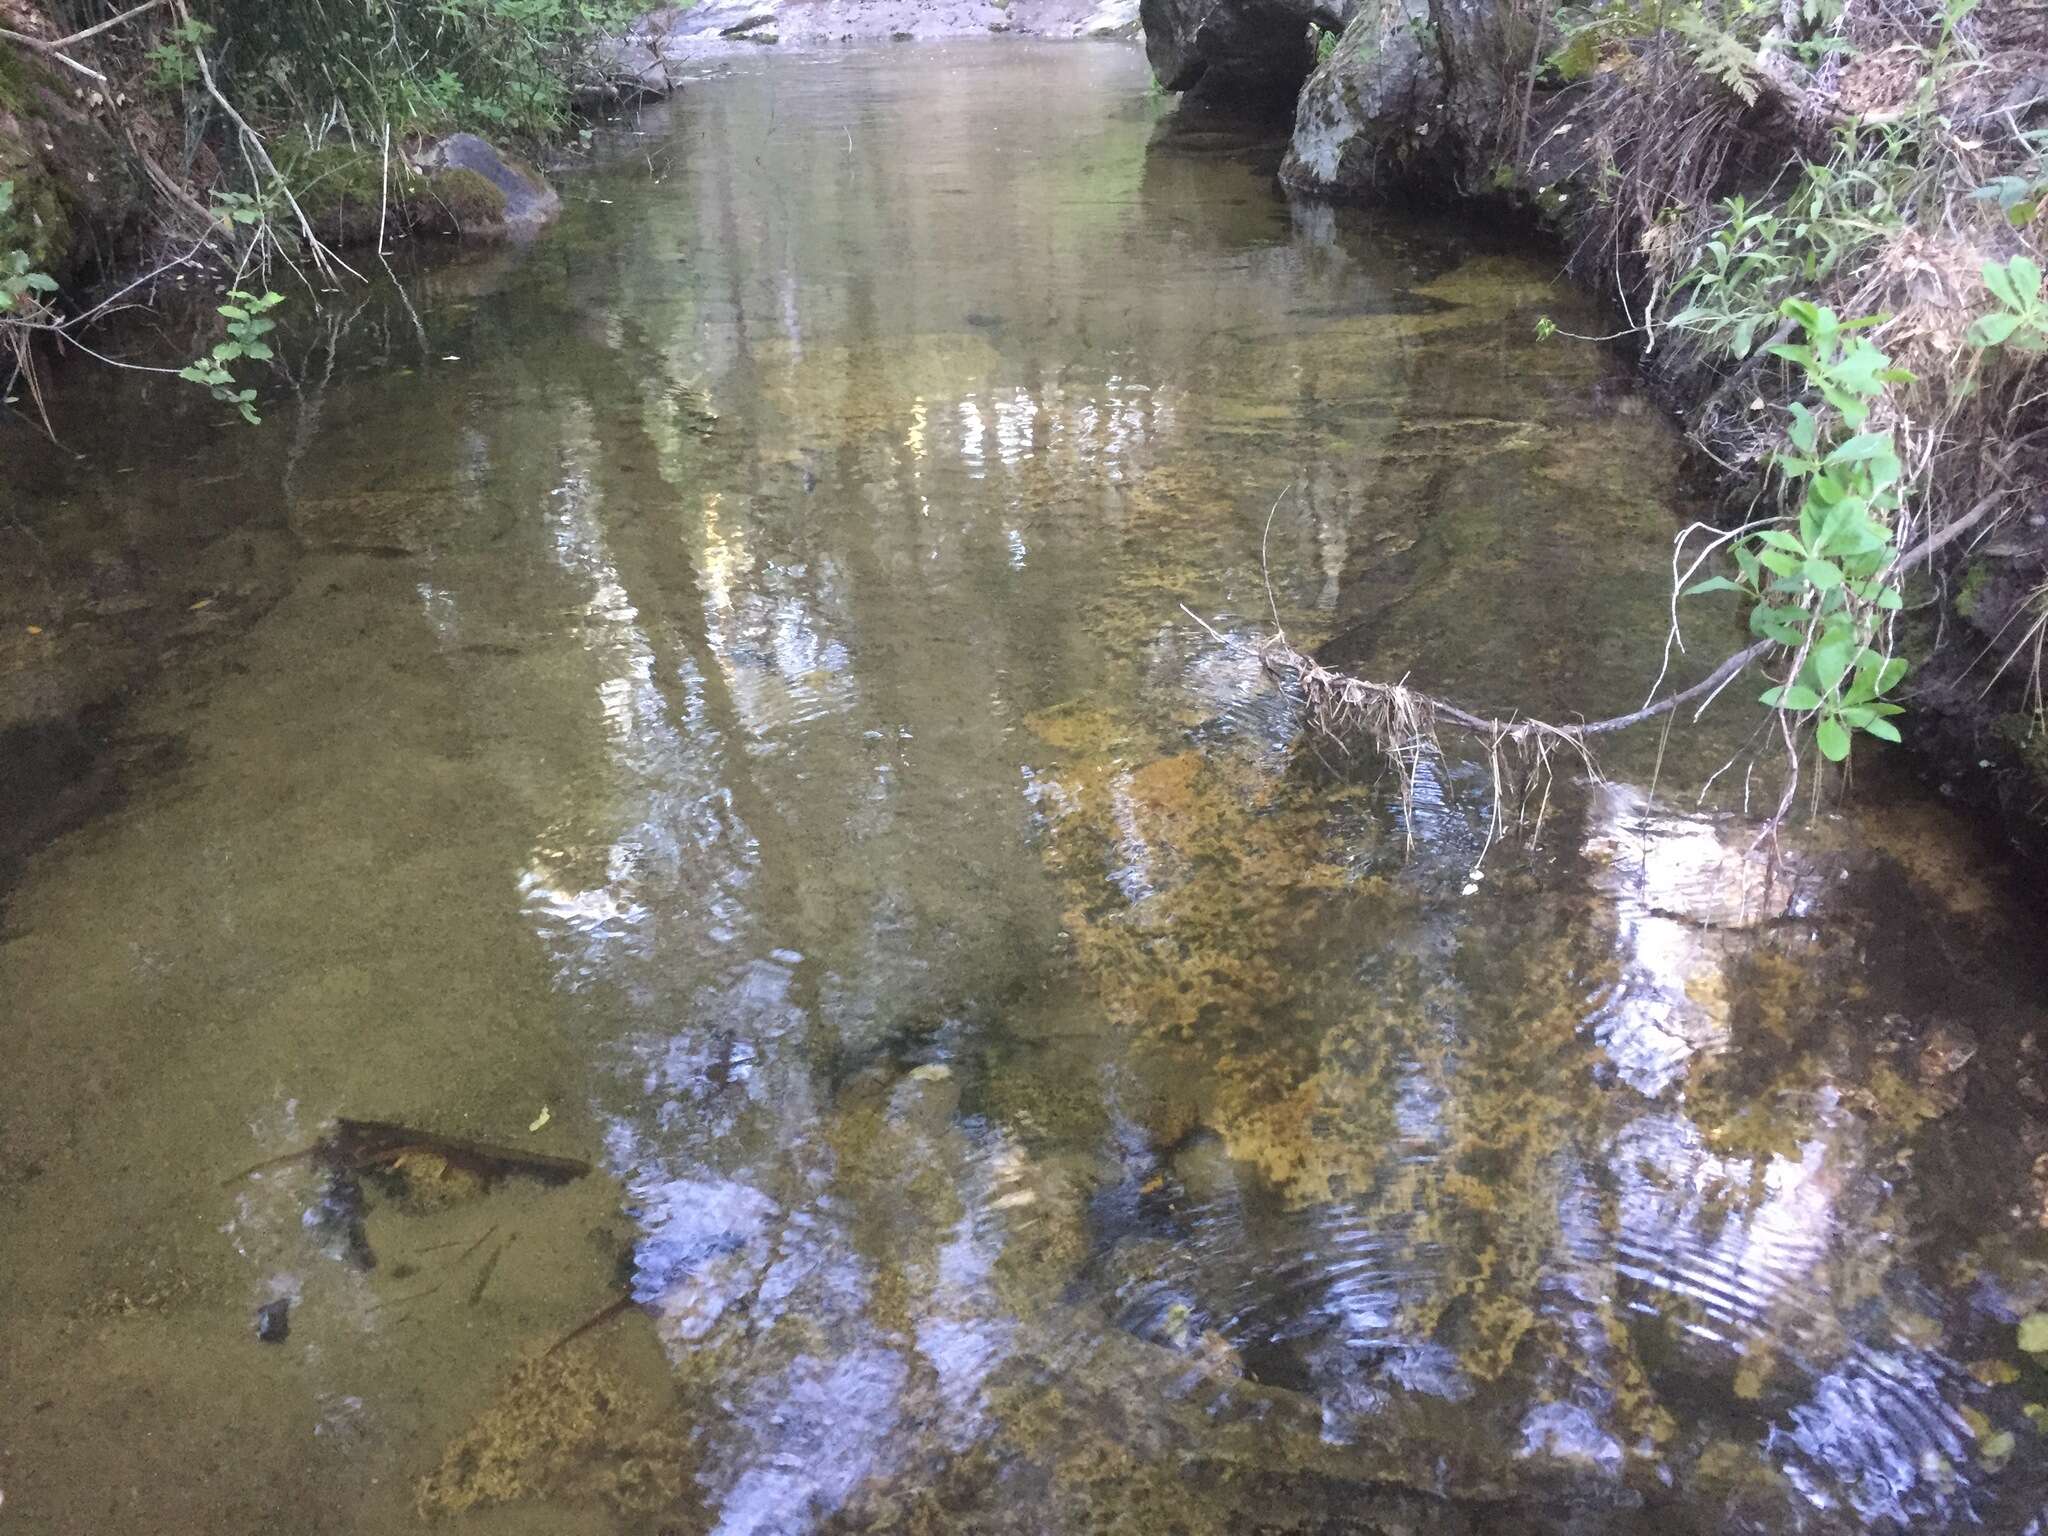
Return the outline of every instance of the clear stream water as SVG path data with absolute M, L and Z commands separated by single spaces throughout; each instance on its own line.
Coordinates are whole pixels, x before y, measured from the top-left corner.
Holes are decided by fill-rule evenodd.
M 1492 796 L 1474 763 L 1426 770 L 1412 812 L 1371 760 L 1306 736 L 1257 654 L 1273 620 L 1377 674 L 1555 714 L 1632 706 L 1657 670 L 1681 447 L 1598 348 L 1535 340 L 1537 317 L 1594 329 L 1544 257 L 1423 223 L 1286 205 L 1268 141 L 1151 101 L 1135 49 L 998 42 L 749 59 L 608 137 L 535 247 L 440 262 L 296 331 L 262 431 L 226 427 L 187 387 L 77 373 L 58 408 L 64 453 L 9 429 L 6 681 L 17 702 L 53 676 L 131 680 L 65 770 L 87 781 L 14 869 L 0 945 L 0 1532 L 1661 1531 L 2028 1528 L 2043 1488 L 2028 1407 L 2048 1394 L 2013 1325 L 2047 1296 L 2039 921 L 1938 804 L 1893 785 L 1797 827 L 1771 869 L 1745 863 L 1739 773 L 1699 812 L 1692 792 L 1757 723 L 1741 698 L 1672 738 L 1616 743 L 1605 786 L 1560 781 L 1539 837 L 1487 843 Z M 588 1160 L 583 1179 L 481 1183 L 424 1144 L 362 1169 L 291 1159 L 346 1115 Z M 25 748 L 8 767 L 24 827 L 51 786 Z M 289 1336 L 259 1341 L 256 1309 L 283 1299 Z M 1694 659 L 1735 632 L 1709 609 Z

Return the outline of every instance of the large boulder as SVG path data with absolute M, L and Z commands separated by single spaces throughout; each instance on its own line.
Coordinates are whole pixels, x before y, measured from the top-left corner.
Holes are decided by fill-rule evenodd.
M 1430 0 L 1363 0 L 1357 13 L 1303 87 L 1297 104 L 1294 134 L 1281 173 L 1284 183 L 1299 190 L 1336 196 L 1357 195 L 1413 180 L 1417 162 L 1439 150 L 1446 140 L 1441 131 L 1430 137 L 1444 97 L 1445 73 L 1430 25 Z
M 1148 60 L 1161 87 L 1178 92 L 1200 91 L 1203 96 L 1272 102 L 1291 101 L 1316 63 L 1312 24 L 1333 30 L 1342 25 L 1343 6 L 1319 0 L 1141 0 L 1140 12 Z
M 560 211 L 560 197 L 533 166 L 503 153 L 477 135 L 454 133 L 430 146 L 419 158 L 420 169 L 427 174 L 431 198 L 464 238 L 529 238 L 553 221 Z
M 1496 0 L 1359 0 L 1343 34 L 1303 87 L 1297 107 L 1294 136 L 1281 175 L 1294 190 L 1341 197 L 1472 194 L 1498 184 L 1502 133 L 1513 119 L 1502 103 L 1509 101 L 1516 62 L 1526 65 L 1532 39 L 1525 21 Z

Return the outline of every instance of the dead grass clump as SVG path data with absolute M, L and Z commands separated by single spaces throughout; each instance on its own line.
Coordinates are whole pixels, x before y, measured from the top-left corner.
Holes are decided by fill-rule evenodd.
M 1914 392 L 1943 398 L 1965 347 L 1970 324 L 1981 311 L 1983 251 L 1963 230 L 1927 234 L 1908 227 L 1884 242 L 1862 271 L 1860 285 L 1849 301 L 1856 312 L 1889 316 L 1881 329 L 1882 341 L 1895 364 L 1913 373 Z
M 1591 126 L 1591 155 L 1601 193 L 1592 208 L 1580 211 L 1572 267 L 1584 278 L 1614 283 L 1624 298 L 1641 283 L 1652 308 L 1691 259 L 1692 247 L 1750 142 L 1741 125 L 1749 106 L 1695 69 L 1676 37 L 1664 33 L 1641 42 L 1618 67 L 1602 69 L 1587 85 L 1592 99 L 1574 113 Z
M 1874 52 L 1862 53 L 1843 66 L 1836 95 L 1836 107 L 1843 113 L 1873 124 L 1897 119 L 1913 103 L 1923 80 L 1924 53 L 1918 45 L 1901 41 Z

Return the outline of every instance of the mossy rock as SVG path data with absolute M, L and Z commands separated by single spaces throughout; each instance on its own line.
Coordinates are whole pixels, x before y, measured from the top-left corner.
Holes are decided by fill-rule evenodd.
M 472 133 L 455 133 L 428 148 L 419 160 L 429 176 L 429 198 L 439 225 L 467 238 L 528 238 L 553 220 L 560 210 L 560 199 L 535 167 L 500 150 Z
M 508 200 L 505 192 L 477 171 L 461 167 L 437 171 L 428 181 L 429 198 L 445 219 L 453 224 L 455 234 L 501 227 L 506 217 Z

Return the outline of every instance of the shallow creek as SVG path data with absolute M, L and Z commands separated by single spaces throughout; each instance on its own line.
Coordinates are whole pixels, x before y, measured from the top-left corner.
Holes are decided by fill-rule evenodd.
M 1659 668 L 1681 445 L 1603 351 L 1535 333 L 1603 328 L 1533 255 L 1429 223 L 1289 207 L 1272 188 L 1275 145 L 1151 100 L 1136 49 L 996 41 L 741 60 L 611 136 L 534 247 L 429 265 L 293 348 L 295 383 L 260 431 L 221 427 L 192 390 L 84 374 L 59 409 L 63 454 L 7 429 L 7 674 L 131 677 L 72 744 L 70 802 L 22 758 L 8 813 L 43 827 L 10 874 L 0 961 L 0 1532 L 394 1532 L 2023 1530 L 2041 1503 L 2043 1369 L 2016 1350 L 2015 1321 L 2047 1300 L 2048 1008 L 2037 917 L 1937 802 L 1885 784 L 1789 833 L 1774 867 L 1745 863 L 1740 774 L 1693 795 L 1757 722 L 1740 698 L 1671 738 L 1616 742 L 1603 786 L 1559 782 L 1539 836 L 1489 839 L 1492 795 L 1477 764 L 1429 768 L 1411 806 L 1374 763 L 1307 736 L 1258 657 L 1272 622 L 1374 674 L 1559 717 L 1632 708 Z M 340 1117 L 385 1120 L 593 1164 L 566 1184 L 478 1178 L 425 1141 L 371 1167 L 292 1159 Z M 1688 666 L 1738 634 L 1725 612 L 1701 621 Z

